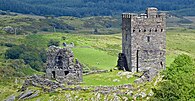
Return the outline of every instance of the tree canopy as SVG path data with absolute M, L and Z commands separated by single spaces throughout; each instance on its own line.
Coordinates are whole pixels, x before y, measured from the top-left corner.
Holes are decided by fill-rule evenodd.
M 195 11 L 194 7 L 195 5 L 195 1 L 193 0 L 0 0 L 0 9 L 2 10 L 28 14 L 44 15 L 65 16 L 74 16 L 78 17 L 91 16 L 100 16 L 114 15 L 119 14 L 123 12 L 134 12 L 143 11 L 148 7 L 156 7 L 160 9 L 158 10 L 168 11 L 172 11 L 178 14 L 183 15 L 195 15 Z M 191 12 L 186 12 L 186 11 L 190 11 Z

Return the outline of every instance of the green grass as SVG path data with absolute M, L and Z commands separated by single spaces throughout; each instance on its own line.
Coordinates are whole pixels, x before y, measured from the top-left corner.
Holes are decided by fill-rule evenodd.
M 44 48 L 48 49 L 47 44 L 49 41 L 49 40 L 53 39 L 59 41 L 60 41 L 60 46 L 63 47 L 61 43 L 65 42 L 69 45 L 72 41 L 75 45 L 75 48 L 72 48 L 73 52 L 74 52 L 75 58 L 78 58 L 80 62 L 86 65 L 90 68 L 97 69 L 110 69 L 116 66 L 117 56 L 117 55 L 120 51 L 121 47 L 120 45 L 121 43 L 121 39 L 119 36 L 115 35 L 85 35 L 69 34 L 56 33 L 52 34 L 34 34 L 27 36 L 25 40 L 23 41 L 27 44 L 33 47 L 37 47 Z M 62 37 L 66 37 L 66 40 L 63 40 Z
M 182 28 L 175 28 L 177 29 L 172 29 L 167 31 L 167 48 L 166 61 L 166 65 L 169 66 L 172 61 L 173 63 L 174 58 L 179 54 L 186 54 L 192 57 L 194 57 L 195 55 L 195 30 L 186 29 Z
M 111 69 L 116 66 L 117 57 L 109 55 L 104 51 L 98 50 L 91 48 L 73 48 L 73 50 L 75 57 L 79 59 L 81 63 L 83 63 L 88 66 L 94 68 L 103 69 L 107 69 L 107 70 Z
M 89 75 L 84 76 L 83 78 L 84 82 L 83 80 L 84 84 L 82 85 L 91 85 L 95 86 L 100 85 L 111 85 L 109 86 L 113 85 L 117 85 L 128 84 L 132 84 L 136 78 L 135 77 L 129 78 L 126 77 L 128 76 L 121 76 L 117 74 L 121 71 L 114 71 L 112 72 L 104 73 Z M 120 80 L 117 82 L 115 82 L 112 80 L 116 80 L 114 79 Z

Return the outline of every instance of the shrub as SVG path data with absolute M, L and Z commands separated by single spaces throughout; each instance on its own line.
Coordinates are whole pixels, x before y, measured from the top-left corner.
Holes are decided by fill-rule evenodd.
M 194 99 L 195 97 L 195 85 L 194 87 L 195 82 L 194 73 L 195 69 L 195 65 L 193 62 L 192 58 L 186 55 L 179 55 L 174 61 L 171 65 L 171 66 L 166 69 L 163 73 L 164 76 L 163 81 L 164 82 L 159 83 L 157 87 L 153 89 L 154 95 L 151 100 L 166 101 L 190 101 Z
M 60 42 L 56 40 L 51 39 L 48 44 L 48 47 L 54 45 L 55 46 L 59 46 L 59 44 Z
M 25 63 L 26 64 L 30 65 L 30 67 L 36 70 L 41 71 L 42 71 L 44 66 L 43 66 L 46 61 L 46 50 L 44 49 L 40 49 L 33 47 L 33 48 L 28 46 L 22 45 L 18 45 L 20 46 L 16 46 L 12 47 L 6 51 L 5 56 L 8 59 L 22 59 Z M 23 63 L 15 65 L 13 66 L 16 67 L 21 67 L 19 66 L 23 67 L 22 64 Z
M 9 49 L 5 52 L 5 55 L 6 59 L 18 59 L 21 54 L 22 54 L 23 51 L 24 50 L 17 46 L 14 47 Z

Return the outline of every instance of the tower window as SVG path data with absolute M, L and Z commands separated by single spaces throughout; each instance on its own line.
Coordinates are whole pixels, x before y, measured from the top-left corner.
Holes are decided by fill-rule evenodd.
M 161 32 L 163 32 L 163 29 L 161 29 Z
M 135 29 L 133 29 L 133 32 L 135 32 Z
M 150 29 L 150 32 L 152 32 L 152 29 Z
M 150 36 L 147 36 L 147 42 L 150 42 Z
M 157 32 L 157 29 L 155 29 L 155 32 Z
M 125 34 L 125 38 L 127 42 L 128 37 L 127 39 L 127 34 Z
M 144 29 L 144 32 L 146 32 L 146 29 Z
M 141 29 L 139 29 L 139 32 L 141 32 Z

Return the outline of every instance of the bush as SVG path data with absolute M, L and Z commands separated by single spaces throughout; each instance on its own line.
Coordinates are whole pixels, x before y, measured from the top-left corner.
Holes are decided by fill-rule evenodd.
M 59 43 L 61 42 L 51 39 L 48 44 L 48 47 L 54 45 L 55 46 L 59 46 Z
M 46 50 L 44 49 L 33 48 L 28 46 L 22 45 L 18 45 L 20 46 L 16 46 L 12 47 L 6 51 L 5 56 L 8 59 L 22 59 L 25 63 L 26 64 L 30 65 L 30 67 L 36 70 L 41 71 L 42 71 L 44 66 L 43 66 L 46 61 Z M 16 66 L 19 67 L 19 65 Z M 21 66 L 22 68 L 22 63 Z
M 176 65 L 178 67 L 183 67 L 183 66 L 192 64 L 192 58 L 187 55 L 183 54 L 181 55 L 180 55 L 174 60 L 173 65 Z
M 194 83 L 195 85 L 195 80 L 194 76 L 195 66 L 194 62 L 191 57 L 190 57 L 186 55 L 179 55 L 174 61 L 171 65 L 171 66 L 166 69 L 163 73 L 164 76 L 163 81 L 164 82 L 159 83 L 157 87 L 153 89 L 154 95 L 151 100 L 166 101 L 189 101 L 194 100 L 195 96 L 195 88 Z
M 5 43 L 4 46 L 9 47 L 17 46 L 15 44 L 9 43 Z
M 16 46 L 15 47 L 8 49 L 5 53 L 6 60 L 7 59 L 18 59 L 19 57 L 23 52 L 23 51 L 20 47 Z

